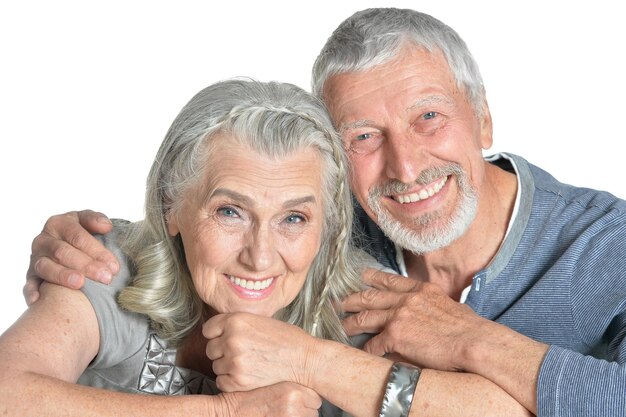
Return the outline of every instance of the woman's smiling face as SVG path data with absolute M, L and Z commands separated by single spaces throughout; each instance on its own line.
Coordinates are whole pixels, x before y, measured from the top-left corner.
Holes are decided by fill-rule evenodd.
M 283 158 L 272 159 L 226 137 L 214 137 L 203 183 L 189 190 L 178 212 L 168 216 L 168 231 L 173 236 L 180 233 L 183 243 L 187 262 L 196 290 L 203 301 L 217 312 L 249 312 L 270 317 L 294 300 L 304 284 L 309 269 L 319 249 L 324 220 L 320 173 L 321 165 L 319 154 L 311 148 L 305 148 Z

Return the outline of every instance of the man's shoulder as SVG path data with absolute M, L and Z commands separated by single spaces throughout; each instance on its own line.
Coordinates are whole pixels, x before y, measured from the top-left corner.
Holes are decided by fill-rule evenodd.
M 545 169 L 533 164 L 522 157 L 511 153 L 503 153 L 490 156 L 486 160 L 507 170 L 513 170 L 520 178 L 523 185 L 532 185 L 534 197 L 540 204 L 545 205 L 547 200 L 551 200 L 553 205 L 565 205 L 577 206 L 581 209 L 598 209 L 606 211 L 613 211 L 618 215 L 626 215 L 626 200 L 618 197 L 608 191 L 580 186 L 560 181 Z

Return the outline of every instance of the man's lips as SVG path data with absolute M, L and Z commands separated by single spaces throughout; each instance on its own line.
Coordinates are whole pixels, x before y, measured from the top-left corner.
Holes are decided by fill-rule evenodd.
M 425 200 L 437 194 L 445 185 L 449 177 L 445 176 L 437 180 L 426 186 L 418 191 L 409 193 L 401 194 L 397 194 L 388 196 L 395 201 L 401 204 L 411 203 Z

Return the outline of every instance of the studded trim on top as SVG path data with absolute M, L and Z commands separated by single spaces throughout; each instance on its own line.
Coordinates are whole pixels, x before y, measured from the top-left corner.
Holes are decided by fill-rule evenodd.
M 168 348 L 166 343 L 156 335 L 152 333 L 147 349 L 146 356 L 139 380 L 137 389 L 142 392 L 160 395 L 183 395 L 196 394 L 215 395 L 220 393 L 212 380 L 198 372 L 184 368 L 175 366 L 176 354 L 176 348 Z

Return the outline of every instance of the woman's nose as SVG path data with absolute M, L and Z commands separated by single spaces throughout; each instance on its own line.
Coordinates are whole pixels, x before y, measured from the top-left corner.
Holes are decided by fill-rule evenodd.
M 268 226 L 257 226 L 248 234 L 247 241 L 240 255 L 240 261 L 252 270 L 257 271 L 261 271 L 269 269 L 273 265 L 275 254 L 275 249 L 272 234 Z

